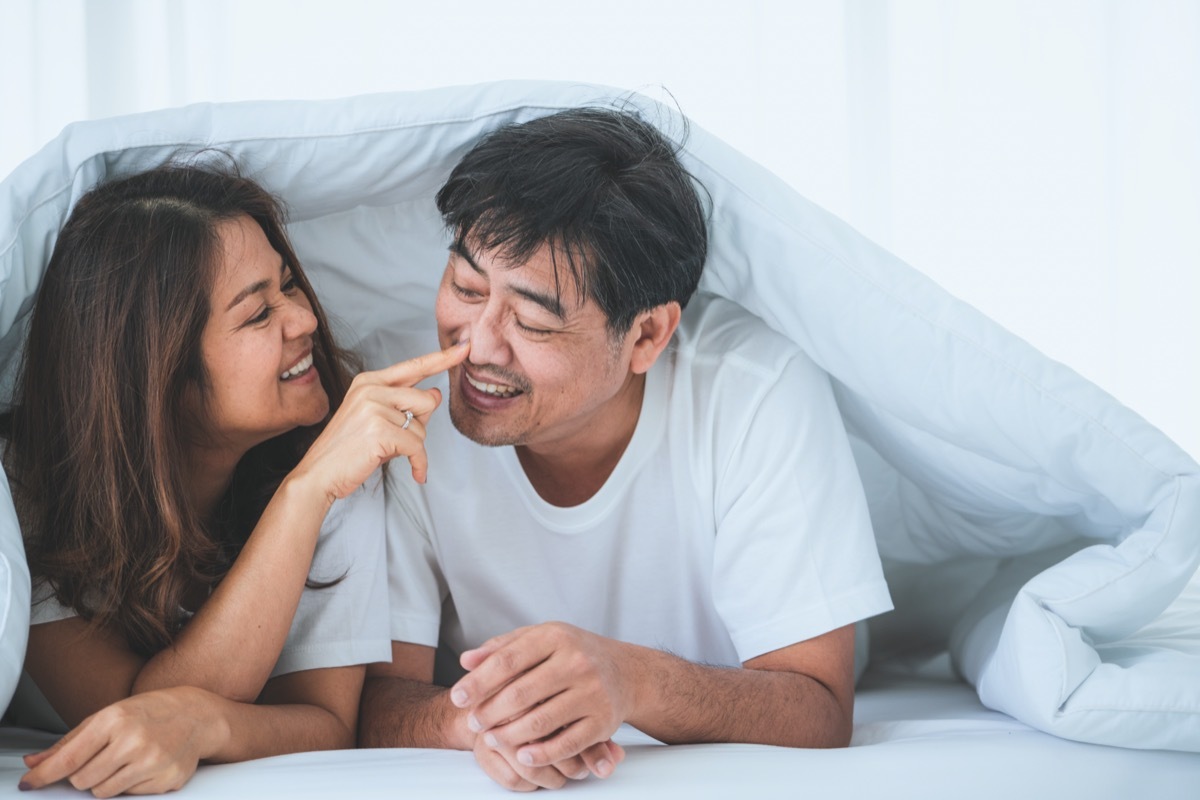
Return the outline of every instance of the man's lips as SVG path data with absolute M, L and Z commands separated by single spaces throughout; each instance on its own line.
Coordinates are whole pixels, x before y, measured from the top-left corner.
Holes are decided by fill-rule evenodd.
M 498 410 L 509 405 L 526 392 L 513 384 L 475 376 L 470 374 L 464 367 L 459 385 L 464 399 L 472 406 L 485 411 Z
M 523 392 L 520 389 L 507 383 L 490 381 L 473 377 L 470 373 L 464 370 L 464 377 L 467 383 L 478 391 L 493 396 L 501 398 L 507 398 Z

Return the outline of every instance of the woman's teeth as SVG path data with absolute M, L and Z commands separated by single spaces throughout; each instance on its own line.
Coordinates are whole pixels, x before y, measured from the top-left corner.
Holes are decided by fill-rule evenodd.
M 288 380 L 305 373 L 313 366 L 313 357 L 311 353 L 304 358 L 288 370 L 281 374 L 281 380 Z
M 472 386 L 478 390 L 491 395 L 499 397 L 510 397 L 521 392 L 514 387 L 498 384 L 487 383 L 474 380 L 470 375 L 466 375 L 466 379 Z

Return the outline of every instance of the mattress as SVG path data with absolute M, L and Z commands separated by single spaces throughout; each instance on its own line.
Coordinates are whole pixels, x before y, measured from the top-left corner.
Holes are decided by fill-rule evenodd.
M 856 699 L 855 728 L 851 747 L 840 750 L 804 750 L 740 744 L 663 745 L 626 726 L 615 737 L 627 748 L 627 759 L 608 780 L 589 779 L 564 789 L 572 797 L 730 798 L 743 796 L 806 798 L 876 798 L 924 800 L 928 798 L 1137 798 L 1169 800 L 1200 797 L 1200 755 L 1170 751 L 1134 750 L 1074 742 L 1046 734 L 984 707 L 971 687 L 946 675 L 922 676 L 874 671 L 865 677 Z M 235 764 L 202 766 L 181 795 L 191 800 L 252 797 L 309 798 L 375 798 L 436 797 L 440 800 L 512 796 L 477 768 L 470 753 L 421 749 L 371 749 L 294 754 Z M 51 734 L 12 728 L 0 729 L 0 795 L 14 790 L 23 770 L 20 755 L 46 747 L 55 739 Z M 45 800 L 79 798 L 81 794 L 63 783 L 34 795 Z

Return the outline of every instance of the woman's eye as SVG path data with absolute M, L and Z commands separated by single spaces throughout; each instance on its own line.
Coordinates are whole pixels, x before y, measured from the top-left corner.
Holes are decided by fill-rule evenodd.
M 298 285 L 295 276 L 290 274 L 281 284 L 281 289 L 282 293 L 289 295 L 293 294 L 298 289 Z
M 259 324 L 268 320 L 275 307 L 271 305 L 266 305 L 261 312 L 249 320 L 247 324 Z

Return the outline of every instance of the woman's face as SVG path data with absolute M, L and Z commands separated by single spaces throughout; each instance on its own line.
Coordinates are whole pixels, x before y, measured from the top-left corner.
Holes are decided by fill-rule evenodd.
M 272 247 L 260 226 L 247 215 L 223 222 L 218 229 L 221 241 L 221 254 L 210 300 L 210 315 L 202 336 L 201 353 L 208 379 L 206 395 L 207 444 L 244 452 L 253 446 L 296 427 L 318 423 L 328 414 L 329 400 L 312 361 L 313 337 L 318 323 L 307 298 L 292 279 L 291 267 Z

